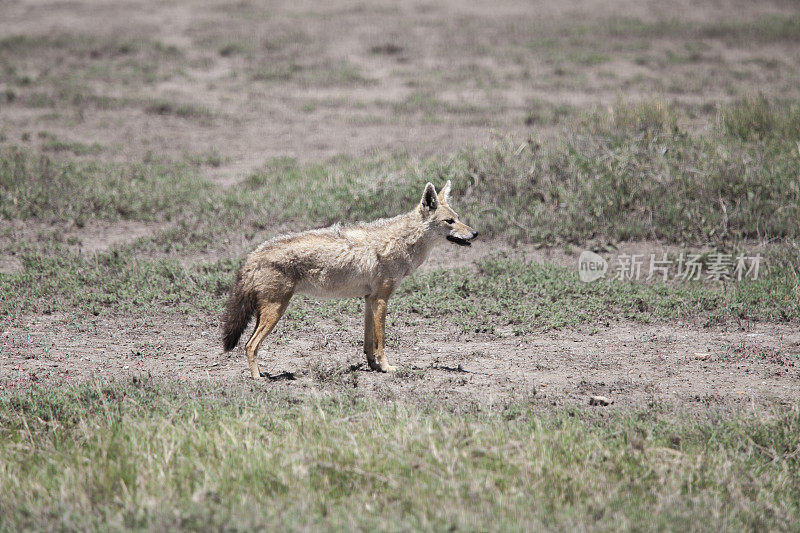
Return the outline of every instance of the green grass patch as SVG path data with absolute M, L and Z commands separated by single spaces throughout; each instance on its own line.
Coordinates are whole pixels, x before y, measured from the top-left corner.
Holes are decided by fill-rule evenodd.
M 97 143 L 88 144 L 80 142 L 74 141 L 63 140 L 52 134 L 45 131 L 40 131 L 37 135 L 42 141 L 40 148 L 43 152 L 63 153 L 66 152 L 77 156 L 92 155 L 103 151 L 103 147 Z
M 96 154 L 103 151 L 103 147 L 97 143 L 87 144 L 79 142 L 73 142 L 54 139 L 50 139 L 42 143 L 41 149 L 46 152 L 52 152 L 59 153 L 68 152 L 75 155 L 80 156 Z
M 469 114 L 473 114 L 481 111 L 480 107 L 473 104 L 465 103 L 452 103 L 444 100 L 436 96 L 434 92 L 430 91 L 414 91 L 400 101 L 390 105 L 395 114 L 413 114 L 418 113 L 433 116 L 443 113 L 454 115 Z
M 615 106 L 608 112 L 597 112 L 584 117 L 580 134 L 567 134 L 562 142 L 541 146 L 537 143 L 507 145 L 465 152 L 444 173 L 460 177 L 454 181 L 455 204 L 480 230 L 534 242 L 584 241 L 593 237 L 616 240 L 655 239 L 677 242 L 715 242 L 753 238 L 796 238 L 800 233 L 800 191 L 798 147 L 800 128 L 794 108 L 775 105 L 752 112 L 741 102 L 722 107 L 721 127 L 707 133 L 688 133 L 679 127 L 681 116 L 675 108 L 657 101 Z
M 552 104 L 548 102 L 536 99 L 531 101 L 527 105 L 527 110 L 523 120 L 526 126 L 531 126 L 556 125 L 565 123 L 570 119 L 574 119 L 580 115 L 579 108 L 566 104 Z
M 199 167 L 207 166 L 217 168 L 221 166 L 225 163 L 229 162 L 230 158 L 223 156 L 221 152 L 215 148 L 211 148 L 199 153 L 185 153 L 184 156 L 185 160 L 194 166 Z
M 149 221 L 170 219 L 191 209 L 195 214 L 204 208 L 213 190 L 211 185 L 193 175 L 187 167 L 157 163 L 122 165 L 57 160 L 43 155 L 39 156 L 27 150 L 0 148 L 0 217 L 8 219 L 38 219 L 54 221 L 85 221 L 89 219 L 118 220 L 123 219 Z M 80 147 L 67 144 L 72 150 Z
M 653 39 L 720 39 L 734 43 L 750 42 L 769 43 L 791 43 L 800 41 L 800 14 L 772 15 L 742 20 L 719 20 L 708 22 L 685 21 L 676 18 L 651 21 L 630 17 L 615 17 L 599 23 L 590 28 L 574 25 L 565 29 L 572 34 L 580 35 L 586 32 L 606 34 L 611 37 L 620 38 L 628 38 L 635 37 Z
M 149 261 L 136 259 L 132 254 L 114 251 L 89 258 L 67 253 L 46 254 L 40 253 L 22 255 L 24 270 L 16 274 L 0 274 L 0 299 L 3 308 L 1 314 L 30 311 L 44 313 L 73 309 L 94 314 L 112 311 L 143 311 L 150 308 L 158 308 L 165 311 L 186 312 L 197 310 L 220 310 L 236 271 L 232 261 L 221 261 L 215 264 L 188 269 L 176 261 L 165 260 Z
M 719 118 L 721 129 L 730 135 L 743 141 L 777 138 L 800 140 L 800 106 L 796 103 L 788 103 L 774 102 L 761 95 L 754 97 L 746 98 L 720 109 Z
M 606 111 L 552 110 L 552 117 L 534 109 L 525 120 L 553 122 L 568 116 L 569 127 L 561 139 L 541 143 L 533 139 L 526 143 L 506 141 L 489 147 L 464 149 L 452 155 L 417 159 L 398 154 L 357 159 L 341 157 L 318 163 L 301 163 L 289 158 L 275 158 L 237 185 L 221 190 L 202 180 L 186 162 L 152 162 L 122 166 L 56 161 L 14 148 L 0 149 L 0 216 L 7 218 L 38 218 L 66 220 L 83 217 L 175 220 L 175 227 L 141 246 L 166 252 L 217 248 L 233 232 L 240 232 L 248 239 L 263 229 L 320 227 L 338 221 L 363 221 L 397 214 L 414 208 L 427 180 L 440 186 L 448 179 L 453 179 L 453 204 L 462 217 L 484 235 L 550 245 L 594 239 L 617 241 L 644 239 L 672 242 L 728 245 L 746 239 L 800 239 L 800 114 L 798 105 L 756 97 L 720 106 L 717 119 L 708 130 L 692 134 L 681 127 L 687 118 L 678 108 L 656 100 L 627 104 L 620 102 Z M 151 111 L 204 120 L 206 110 L 155 101 Z M 193 166 L 222 164 L 222 157 L 214 151 L 187 158 Z M 59 149 L 82 152 L 93 147 L 58 145 Z
M 638 283 L 608 279 L 586 284 L 578 280 L 577 272 L 550 264 L 536 264 L 504 259 L 486 259 L 478 263 L 476 272 L 468 270 L 442 270 L 413 276 L 403 283 L 398 294 L 399 309 L 432 318 L 441 318 L 468 331 L 495 332 L 496 327 L 510 325 L 516 333 L 521 334 L 588 323 L 608 325 L 610 321 L 625 319 L 647 322 L 675 318 L 704 317 L 710 321 L 737 319 L 777 321 L 795 320 L 800 317 L 800 283 L 795 273 L 781 267 L 775 267 L 771 274 L 758 280 L 746 280 L 723 287 L 697 282 L 675 283 Z
M 536 264 L 491 257 L 478 263 L 477 270 L 465 269 L 443 270 L 415 274 L 403 282 L 391 304 L 394 320 L 407 320 L 416 317 L 440 319 L 465 331 L 492 333 L 500 326 L 511 326 L 518 333 L 556 329 L 585 323 L 606 324 L 613 320 L 626 319 L 646 322 L 674 318 L 702 317 L 710 321 L 733 319 L 787 321 L 800 319 L 800 285 L 796 271 L 782 265 L 771 265 L 769 273 L 756 280 L 746 280 L 721 286 L 700 282 L 666 284 L 605 280 L 589 284 L 579 281 L 576 271 L 547 264 Z M 239 261 L 227 260 L 187 267 L 174 260 L 139 260 L 129 252 L 114 251 L 88 258 L 72 254 L 26 253 L 22 255 L 23 271 L 12 274 L 0 274 L 0 315 L 78 310 L 95 314 L 122 311 L 143 311 L 156 308 L 168 312 L 221 312 Z M 303 323 L 348 312 L 357 313 L 362 303 L 357 299 L 342 301 L 320 301 L 298 298 L 293 303 L 285 320 Z
M 15 85 L 21 87 L 36 87 L 37 91 L 19 98 L 29 106 L 38 107 L 45 106 L 42 95 L 51 100 L 46 106 L 53 106 L 60 102 L 79 107 L 96 104 L 99 108 L 115 107 L 125 103 L 113 98 L 94 95 L 87 87 L 89 81 L 113 84 L 127 88 L 148 84 L 168 78 L 179 70 L 183 54 L 177 47 L 138 35 L 113 32 L 102 36 L 80 33 L 58 33 L 43 35 L 28 34 L 12 35 L 0 39 L 0 71 Z
M 340 159 L 321 164 L 301 164 L 285 159 L 276 160 L 227 193 L 230 209 L 249 216 L 256 229 L 260 220 L 284 220 L 307 226 L 342 220 L 364 220 L 394 214 L 414 207 L 426 180 L 441 186 L 446 179 L 454 180 L 454 206 L 468 222 L 487 235 L 551 244 L 564 241 L 581 242 L 595 237 L 613 240 L 656 239 L 674 242 L 715 242 L 770 238 L 797 238 L 800 234 L 800 160 L 796 143 L 800 138 L 800 122 L 794 108 L 770 104 L 760 111 L 748 111 L 748 104 L 736 103 L 721 108 L 721 126 L 706 133 L 690 134 L 679 127 L 682 117 L 675 107 L 652 100 L 631 105 L 618 104 L 608 112 L 597 112 L 578 118 L 581 134 L 567 133 L 564 140 L 551 143 L 503 143 L 487 148 L 464 150 L 454 156 L 414 160 L 397 156 L 362 160 Z
M 210 122 L 214 117 L 214 113 L 206 107 L 201 105 L 190 103 L 176 103 L 161 99 L 155 99 L 144 107 L 147 113 L 158 115 L 171 115 L 186 119 L 194 119 L 204 123 Z
M 734 42 L 760 42 L 764 43 L 781 42 L 795 43 L 800 42 L 800 14 L 796 13 L 789 15 L 770 15 L 750 20 L 734 21 L 724 21 L 713 23 L 706 23 L 700 27 L 700 36 L 708 38 L 722 38 Z
M 304 61 L 299 57 L 288 59 L 282 58 L 278 59 L 272 58 L 267 63 L 260 56 L 256 65 L 252 66 L 250 76 L 252 80 L 270 83 L 291 82 L 307 87 L 363 86 L 376 83 L 372 79 L 365 77 L 361 68 L 351 62 L 344 59 L 325 59 L 311 63 Z
M 670 529 L 791 529 L 800 518 L 800 483 L 797 444 L 800 439 L 800 412 L 796 407 L 759 415 L 741 412 L 722 416 L 682 416 L 661 406 L 607 417 L 581 410 L 546 411 L 533 400 L 479 411 L 464 405 L 458 413 L 443 408 L 432 399 L 430 405 L 380 404 L 343 391 L 326 400 L 278 395 L 256 387 L 160 384 L 137 380 L 130 383 L 8 391 L 0 399 L 0 526 L 4 529 L 238 529 L 280 528 L 286 530 L 326 529 L 413 530 L 503 530 L 556 528 L 653 530 Z

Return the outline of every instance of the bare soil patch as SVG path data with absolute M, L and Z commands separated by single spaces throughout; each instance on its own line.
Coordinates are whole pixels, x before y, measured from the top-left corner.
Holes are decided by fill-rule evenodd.
M 618 409 L 660 402 L 701 407 L 759 406 L 796 403 L 800 397 L 800 334 L 795 324 L 726 324 L 707 328 L 691 322 L 648 324 L 620 322 L 601 328 L 585 327 L 538 334 L 527 337 L 466 335 L 451 329 L 432 326 L 419 319 L 390 326 L 390 360 L 401 368 L 397 374 L 381 374 L 366 370 L 361 349 L 361 316 L 344 317 L 343 327 L 326 319 L 298 330 L 286 322 L 262 347 L 259 366 L 268 379 L 257 386 L 297 393 L 325 394 L 345 390 L 388 401 L 437 402 L 467 409 L 528 399 L 545 406 L 587 405 L 591 395 L 604 395 L 615 402 L 606 409 Z M 126 380 L 134 376 L 183 381 L 205 380 L 249 383 L 249 376 L 241 347 L 227 355 L 220 352 L 217 317 L 158 315 L 101 317 L 62 315 L 27 316 L 0 330 L 0 387 L 36 384 L 76 383 L 91 380 Z
M 72 223 L 50 223 L 33 220 L 25 221 L 3 221 L 0 225 L 0 274 L 13 274 L 23 271 L 23 264 L 18 254 L 19 246 L 60 244 L 69 252 L 89 255 L 104 252 L 115 247 L 132 243 L 139 238 L 153 235 L 167 227 L 167 224 L 132 221 L 109 222 L 103 221 L 90 221 L 80 227 Z
M 139 238 L 152 235 L 166 228 L 168 223 L 151 223 L 136 221 L 119 221 L 115 222 L 91 220 L 79 226 L 74 223 L 51 223 L 34 220 L 18 221 L 3 221 L 3 227 L 0 233 L 0 247 L 7 248 L 16 244 L 57 243 L 64 245 L 66 249 L 72 252 L 90 254 L 106 251 L 114 247 L 132 243 Z
M 73 228 L 67 235 L 68 242 L 75 242 L 70 246 L 81 252 L 90 254 L 105 251 L 115 246 L 131 243 L 139 238 L 152 235 L 165 228 L 168 224 L 154 223 L 145 223 L 133 221 L 126 221 L 114 223 L 107 223 L 97 222 L 89 223 L 82 228 Z
M 11 274 L 19 272 L 23 270 L 23 265 L 20 259 L 11 255 L 0 254 L 0 273 L 7 274 Z

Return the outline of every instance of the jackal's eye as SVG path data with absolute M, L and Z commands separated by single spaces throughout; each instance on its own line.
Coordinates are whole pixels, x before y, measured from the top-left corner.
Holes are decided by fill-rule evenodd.
M 446 219 L 443 221 L 449 224 L 453 224 L 455 221 L 454 219 L 450 218 L 448 219 Z

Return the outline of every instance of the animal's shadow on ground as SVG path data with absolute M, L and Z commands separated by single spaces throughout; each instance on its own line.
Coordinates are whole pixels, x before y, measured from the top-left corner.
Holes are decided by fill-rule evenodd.
M 278 373 L 274 375 L 267 373 L 261 372 L 261 377 L 265 378 L 271 381 L 292 381 L 297 379 L 294 373 L 286 371 L 284 372 Z
M 463 368 L 460 363 L 457 367 L 453 367 L 444 365 L 431 365 L 429 368 L 437 370 L 441 370 L 449 372 L 464 373 L 475 373 L 470 371 Z
M 431 365 L 427 368 L 413 366 L 413 370 L 421 370 L 428 369 L 439 370 L 448 372 L 474 374 L 481 374 L 481 372 L 475 372 L 464 369 L 460 363 L 455 367 L 443 365 Z M 272 374 L 261 372 L 261 377 L 273 382 L 282 381 L 294 381 L 298 379 L 294 372 L 284 371 L 283 372 Z M 347 372 L 376 372 L 363 363 L 349 365 Z
M 466 373 L 477 373 L 464 369 L 460 363 L 457 367 L 453 367 L 444 365 L 432 365 L 425 367 L 412 366 L 412 370 L 423 370 L 428 369 L 441 370 L 449 372 Z M 350 365 L 349 370 L 351 372 L 359 371 L 368 372 L 376 372 L 362 363 L 359 363 Z

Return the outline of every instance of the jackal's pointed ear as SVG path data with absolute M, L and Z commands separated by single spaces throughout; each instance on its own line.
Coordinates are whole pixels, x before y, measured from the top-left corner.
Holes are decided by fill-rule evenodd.
M 429 181 L 426 185 L 421 201 L 421 207 L 432 211 L 438 208 L 439 204 L 439 200 L 437 196 L 437 193 L 433 185 Z
M 451 182 L 452 181 L 448 180 L 442 189 L 439 191 L 438 196 L 440 203 L 449 204 L 451 187 Z

